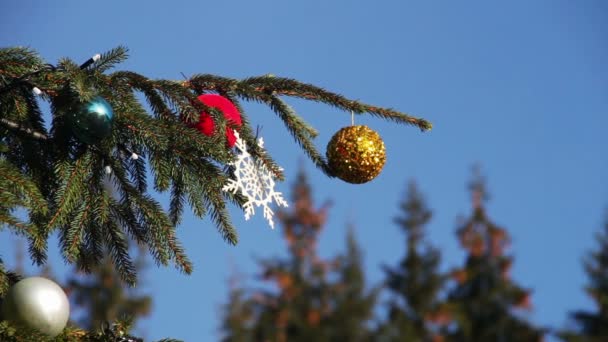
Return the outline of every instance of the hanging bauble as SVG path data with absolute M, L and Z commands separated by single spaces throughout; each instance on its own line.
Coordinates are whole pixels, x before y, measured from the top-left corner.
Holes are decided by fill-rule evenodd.
M 13 285 L 9 290 L 3 300 L 2 310 L 4 318 L 16 324 L 25 326 L 38 331 L 51 337 L 58 335 L 65 327 L 68 321 L 69 315 L 69 302 L 65 293 L 59 285 L 48 279 L 40 277 L 30 277 L 21 280 Z
M 207 106 L 215 108 L 221 111 L 228 123 L 226 130 L 227 145 L 230 147 L 234 146 L 236 142 L 236 138 L 234 134 L 234 127 L 235 128 L 239 128 L 242 124 L 241 116 L 236 106 L 227 98 L 216 94 L 205 94 L 198 96 L 198 99 Z M 193 126 L 198 130 L 205 135 L 210 136 L 213 134 L 215 128 L 215 124 L 210 114 L 204 111 L 200 113 L 199 121 Z M 230 125 L 234 125 L 232 129 Z
M 101 97 L 97 96 L 87 102 L 80 105 L 77 110 L 70 115 L 70 124 L 72 131 L 77 138 L 84 143 L 89 144 L 95 144 L 99 142 L 104 138 L 110 135 L 112 129 L 113 119 L 113 110 L 109 103 Z
M 384 143 L 378 133 L 366 126 L 362 125 L 344 127 L 338 131 L 332 138 L 328 144 L 326 153 L 330 169 L 334 175 L 347 182 L 357 184 L 368 182 L 376 177 L 381 171 L 384 165 L 386 159 Z

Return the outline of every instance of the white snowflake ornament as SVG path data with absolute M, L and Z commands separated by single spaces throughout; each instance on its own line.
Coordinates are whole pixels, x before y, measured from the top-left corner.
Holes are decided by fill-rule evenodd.
M 275 182 L 272 174 L 262 162 L 253 158 L 248 152 L 246 143 L 240 137 L 237 131 L 233 131 L 237 141 L 235 145 L 240 152 L 234 162 L 228 164 L 235 167 L 235 175 L 236 179 L 230 179 L 226 185 L 222 189 L 223 191 L 235 193 L 239 192 L 248 199 L 243 206 L 245 213 L 245 219 L 248 220 L 251 216 L 255 214 L 254 207 L 263 207 L 263 214 L 272 229 L 274 229 L 274 223 L 273 219 L 274 213 L 269 205 L 274 201 L 279 206 L 288 207 L 287 203 L 284 199 L 281 192 L 274 191 Z M 263 148 L 264 141 L 261 137 L 257 143 L 259 147 Z

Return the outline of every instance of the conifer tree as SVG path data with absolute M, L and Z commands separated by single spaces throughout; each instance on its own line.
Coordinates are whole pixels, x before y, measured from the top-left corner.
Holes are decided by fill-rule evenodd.
M 69 278 L 65 286 L 75 306 L 74 311 L 79 310 L 78 326 L 88 330 L 100 330 L 106 324 L 126 319 L 132 326 L 141 318 L 149 314 L 151 310 L 152 297 L 140 294 L 139 288 L 129 287 L 123 282 L 113 266 L 110 258 L 106 257 L 87 274 L 78 274 L 74 272 Z M 146 267 L 144 254 L 139 253 L 135 266 L 140 275 Z
M 290 212 L 282 211 L 278 215 L 283 229 L 283 233 L 289 252 L 288 258 L 267 259 L 260 262 L 262 277 L 276 285 L 271 289 L 255 290 L 247 291 L 242 288 L 233 288 L 225 310 L 223 326 L 224 341 L 363 341 L 371 338 L 366 324 L 372 316 L 377 290 L 366 291 L 360 252 L 352 233 L 347 236 L 347 253 L 330 260 L 323 260 L 317 254 L 316 249 L 318 238 L 326 219 L 326 207 L 315 209 L 310 188 L 303 173 L 300 173 L 293 189 L 293 208 Z
M 37 264 L 45 264 L 49 235 L 58 233 L 62 255 L 67 262 L 78 265 L 81 270 L 89 272 L 104 260 L 107 252 L 123 281 L 135 285 L 136 268 L 128 249 L 128 239 L 146 247 L 158 265 L 173 264 L 188 275 L 194 268 L 174 233 L 188 205 L 197 217 L 209 216 L 226 242 L 237 243 L 237 234 L 225 207 L 229 201 L 242 208 L 247 202 L 244 196 L 221 190 L 235 175 L 227 165 L 235 160 L 235 155 L 226 142 L 223 132 L 238 128 L 240 136 L 248 145 L 250 154 L 279 180 L 284 178 L 281 169 L 264 149 L 256 144 L 256 136 L 242 105 L 245 100 L 265 104 L 282 120 L 296 142 L 320 170 L 331 177 L 334 173 L 312 141 L 318 133 L 309 125 L 284 101 L 285 96 L 324 103 L 354 114 L 370 114 L 393 122 L 414 125 L 425 131 L 431 128 L 430 122 L 389 109 L 368 105 L 296 80 L 267 75 L 239 80 L 208 74 L 198 74 L 182 81 L 151 79 L 131 71 L 108 71 L 127 58 L 126 48 L 119 47 L 90 59 L 81 64 L 63 57 L 55 66 L 46 62 L 29 48 L 0 48 L 0 227 L 27 238 L 30 258 Z M 104 126 L 103 137 L 73 117 L 86 105 L 99 103 L 99 96 L 114 111 L 112 126 Z M 197 95 L 218 93 L 237 107 L 241 117 L 240 126 L 226 119 L 221 111 L 198 100 Z M 203 111 L 216 123 L 210 135 L 204 135 L 191 128 Z M 11 273 L 0 263 L 0 299 L 13 281 Z M 84 333 L 67 329 L 62 338 L 82 339 L 100 335 L 96 332 Z M 168 211 L 152 195 L 149 186 L 157 192 L 169 194 Z M 50 103 L 50 118 L 46 122 L 39 100 Z M 109 193 L 103 186 L 109 177 L 117 193 Z M 0 329 L 0 337 L 7 338 L 6 329 Z
M 520 311 L 530 309 L 530 291 L 518 286 L 510 277 L 509 273 L 513 260 L 506 252 L 509 242 L 509 237 L 507 231 L 493 223 L 487 215 L 484 205 L 488 197 L 484 180 L 476 168 L 470 187 L 473 205 L 471 216 L 464 220 L 457 230 L 457 235 L 461 245 L 467 253 L 465 265 L 452 273 L 455 283 L 449 292 L 449 301 L 453 311 L 454 324 L 448 336 L 447 341 L 464 342 L 482 342 L 489 341 L 512 342 L 536 342 L 542 340 L 543 332 L 517 315 Z
M 440 339 L 437 329 L 431 327 L 445 320 L 449 315 L 446 307 L 442 306 L 438 297 L 444 283 L 444 277 L 439 273 L 440 255 L 439 251 L 424 241 L 425 227 L 432 217 L 432 212 L 427 206 L 415 183 L 411 182 L 408 186 L 406 197 L 400 204 L 400 214 L 395 218 L 395 222 L 403 231 L 406 236 L 405 255 L 397 267 L 385 267 L 386 277 L 385 283 L 391 295 L 391 299 L 389 303 L 386 321 L 381 323 L 378 333 L 378 339 L 384 341 L 422 342 Z
M 565 331 L 560 334 L 563 339 L 569 342 L 599 342 L 608 340 L 608 211 L 606 211 L 606 216 L 603 230 L 596 235 L 596 239 L 599 245 L 597 250 L 589 254 L 584 263 L 585 270 L 589 279 L 589 284 L 586 288 L 587 293 L 594 301 L 597 308 L 593 311 L 576 311 L 571 316 L 577 328 L 573 331 Z
M 228 301 L 223 307 L 223 314 L 221 326 L 221 331 L 223 335 L 223 341 L 253 341 L 252 327 L 255 321 L 254 310 L 254 306 L 252 301 L 243 285 L 242 280 L 238 278 L 234 275 L 229 282 L 230 287 Z

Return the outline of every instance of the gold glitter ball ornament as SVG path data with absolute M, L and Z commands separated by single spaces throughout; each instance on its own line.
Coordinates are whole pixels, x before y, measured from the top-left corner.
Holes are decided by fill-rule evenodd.
M 332 138 L 328 144 L 326 153 L 329 166 L 334 175 L 347 182 L 355 184 L 367 183 L 379 175 L 385 163 L 386 158 L 384 142 L 378 133 L 366 126 L 362 125 L 343 127 Z

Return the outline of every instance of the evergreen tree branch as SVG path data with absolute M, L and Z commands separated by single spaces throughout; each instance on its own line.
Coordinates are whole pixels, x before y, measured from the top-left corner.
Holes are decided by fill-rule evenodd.
M 396 111 L 391 109 L 381 108 L 350 100 L 340 95 L 325 90 L 325 89 L 291 79 L 285 78 L 264 76 L 248 78 L 242 82 L 250 87 L 254 87 L 257 91 L 262 92 L 301 98 L 315 101 L 319 101 L 339 108 L 346 111 L 352 111 L 358 114 L 367 113 L 399 123 L 405 123 L 417 126 L 423 131 L 432 129 L 432 124 L 426 120 L 413 117 Z
M 28 236 L 31 257 L 41 263 L 45 258 L 46 242 L 52 230 L 59 229 L 62 252 L 67 261 L 76 263 L 83 269 L 89 269 L 101 260 L 107 246 L 117 267 L 126 279 L 133 279 L 132 266 L 124 243 L 127 235 L 146 245 L 157 263 L 175 262 L 182 271 L 190 274 L 192 267 L 176 237 L 175 231 L 187 204 L 198 218 L 208 214 L 225 240 L 233 244 L 237 242 L 237 234 L 226 208 L 228 200 L 241 207 L 246 202 L 242 195 L 222 192 L 222 187 L 234 176 L 227 164 L 236 158 L 223 136 L 226 128 L 236 128 L 250 147 L 252 156 L 263 162 L 280 180 L 283 172 L 268 152 L 257 145 L 257 138 L 241 102 L 252 101 L 264 104 L 277 114 L 297 143 L 321 170 L 331 176 L 326 162 L 312 142 L 318 132 L 282 100 L 282 96 L 301 98 L 328 104 L 343 110 L 370 114 L 396 122 L 412 124 L 430 130 L 429 122 L 393 110 L 366 105 L 315 86 L 284 78 L 265 76 L 239 80 L 213 75 L 197 75 L 186 81 L 151 79 L 131 71 L 105 72 L 127 58 L 127 50 L 120 46 L 82 64 L 63 58 L 55 65 L 47 64 L 31 50 L 20 48 L 0 49 L 0 158 L 15 167 L 6 173 L 0 164 L 0 175 L 8 175 L 0 180 L 0 221 Z M 102 96 L 111 104 L 114 114 L 112 133 L 99 143 L 88 145 L 78 139 L 73 130 L 72 115 L 79 112 L 84 104 L 95 96 Z M 236 127 L 216 108 L 206 106 L 196 97 L 209 92 L 216 92 L 230 99 L 241 113 L 242 126 Z M 193 128 L 203 111 L 210 114 L 215 124 L 215 133 L 208 137 Z M 149 181 L 158 192 L 170 192 L 169 207 L 166 211 L 148 192 Z M 48 132 L 38 103 L 41 99 L 50 102 L 52 121 Z M 13 215 L 13 210 L 22 207 L 28 210 L 29 223 Z M 111 179 L 117 193 L 110 193 L 103 187 L 106 179 Z M 129 150 L 137 153 L 139 158 L 131 160 Z M 104 174 L 103 169 L 111 166 L 111 175 Z M 34 96 L 34 87 L 44 91 Z
M 213 175 L 213 177 L 217 181 L 204 183 L 202 188 L 205 196 L 204 200 L 207 206 L 211 208 L 210 217 L 216 224 L 225 241 L 230 243 L 236 245 L 238 241 L 238 237 L 235 229 L 232 223 L 224 201 L 222 188 L 225 183 L 225 178 L 222 171 L 210 163 L 206 162 L 203 166 L 206 174 Z
M 128 58 L 128 48 L 121 46 L 112 49 L 107 52 L 101 54 L 100 59 L 95 62 L 89 67 L 99 73 L 103 73 L 103 72 L 112 68 L 116 65 L 124 61 Z
M 177 226 L 181 221 L 181 217 L 183 213 L 184 208 L 185 196 L 185 186 L 183 177 L 180 171 L 180 166 L 178 163 L 177 167 L 173 168 L 178 172 L 173 172 L 174 177 L 173 179 L 170 197 L 169 217 L 171 221 L 172 225 Z
M 9 194 L 13 194 L 16 199 L 22 199 L 10 206 L 21 205 L 26 207 L 31 211 L 35 213 L 45 215 L 48 211 L 48 206 L 40 191 L 34 182 L 25 176 L 13 165 L 4 159 L 0 159 L 0 187 L 3 191 L 0 196 L 6 196 Z M 1 201 L 1 207 L 6 207 L 7 198 Z
M 109 220 L 104 226 L 105 230 L 107 245 L 110 251 L 113 263 L 117 268 L 119 274 L 122 280 L 131 286 L 135 286 L 137 278 L 136 272 L 136 268 L 129 255 L 128 243 L 123 233 L 118 225 L 113 220 Z
M 79 209 L 67 227 L 63 229 L 62 228 L 60 241 L 62 246 L 62 251 L 64 256 L 68 262 L 75 262 L 79 259 L 80 253 L 80 247 L 83 242 L 85 229 L 90 225 L 92 206 L 87 200 L 82 202 Z
M 285 125 L 296 141 L 302 147 L 309 157 L 323 172 L 329 176 L 333 176 L 331 171 L 325 159 L 317 150 L 311 139 L 316 136 L 316 131 L 311 129 L 302 131 L 302 127 L 306 125 L 295 113 L 291 107 L 275 96 L 263 96 L 272 109 L 278 114 L 285 124 Z
M 278 180 L 283 181 L 284 179 L 283 169 L 273 160 L 271 156 L 265 153 L 264 149 L 260 148 L 257 143 L 257 133 L 254 135 L 249 122 L 248 116 L 241 105 L 239 99 L 232 93 L 224 91 L 219 91 L 220 95 L 227 97 L 232 103 L 234 103 L 241 115 L 242 125 L 239 132 L 240 136 L 246 143 L 248 147 L 248 152 L 263 163 L 266 167 Z
M 87 173 L 91 164 L 91 153 L 87 151 L 81 157 L 77 159 L 73 165 L 68 161 L 60 162 L 55 171 L 61 183 L 55 196 L 56 207 L 53 215 L 49 221 L 47 227 L 50 232 L 54 227 L 66 224 L 69 216 L 75 207 L 79 202 L 79 198 L 82 193 Z
M 192 272 L 192 265 L 175 236 L 175 229 L 168 217 L 157 202 L 149 196 L 139 193 L 129 182 L 126 178 L 123 170 L 117 167 L 114 174 L 127 201 L 136 204 L 134 207 L 139 222 L 139 226 L 148 227 L 146 242 L 152 245 L 152 254 L 157 262 L 167 266 L 169 258 L 173 258 L 180 270 L 188 274 Z

